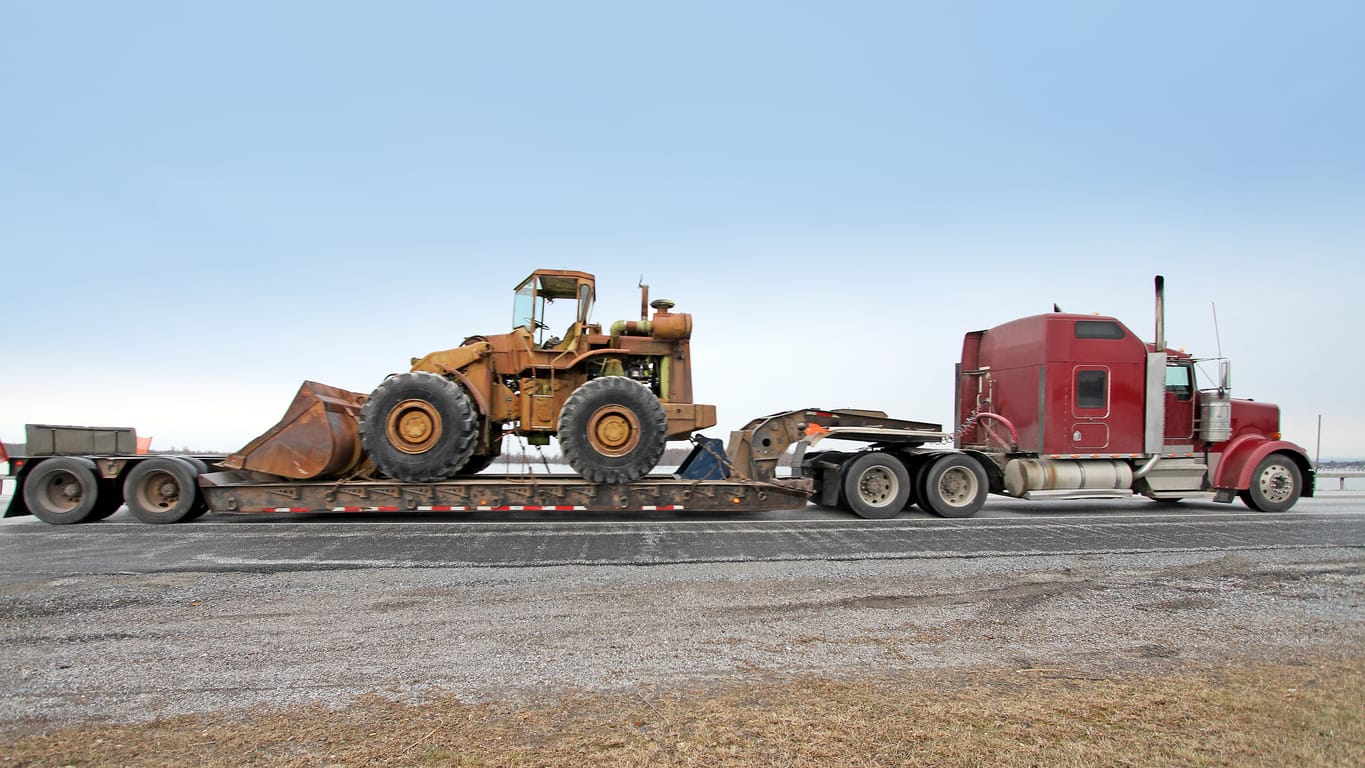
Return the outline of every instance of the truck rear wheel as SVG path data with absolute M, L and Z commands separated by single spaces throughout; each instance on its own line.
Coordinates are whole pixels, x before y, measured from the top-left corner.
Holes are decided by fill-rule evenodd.
M 979 462 L 969 456 L 961 454 L 944 454 L 925 466 L 918 475 L 920 485 L 918 499 L 920 506 L 939 516 L 949 518 L 960 518 L 971 517 L 984 505 L 989 488 L 987 475 Z
M 888 519 L 896 516 L 904 509 L 910 497 L 910 477 L 904 464 L 894 456 L 879 452 L 868 452 L 857 456 L 843 465 L 842 480 L 843 497 L 851 511 L 860 517 L 868 519 Z
M 153 524 L 168 524 L 180 522 L 193 513 L 198 503 L 197 470 L 192 464 L 177 457 L 163 456 L 140 461 L 129 473 L 124 483 L 124 499 L 131 513 L 141 522 Z
M 54 525 L 77 524 L 89 520 L 99 504 L 100 484 L 96 476 L 96 468 L 93 462 L 83 457 L 64 456 L 44 460 L 30 471 L 24 483 L 24 500 L 29 510 L 42 521 Z
M 1260 462 L 1252 474 L 1250 488 L 1238 494 L 1247 506 L 1256 511 L 1273 513 L 1282 512 L 1293 506 L 1301 494 L 1301 474 L 1295 462 L 1286 455 L 1277 453 L 1267 457 Z
M 629 483 L 644 477 L 656 466 L 663 453 L 667 438 L 667 417 L 657 397 L 643 384 L 619 375 L 592 379 L 573 392 L 565 402 L 559 418 L 558 437 L 561 449 L 568 462 L 579 475 L 594 483 Z
M 378 386 L 362 406 L 359 428 L 362 444 L 369 458 L 380 471 L 391 478 L 405 482 L 427 482 L 443 480 L 456 475 L 469 460 L 475 446 L 476 430 L 476 411 L 469 397 L 458 384 L 438 375 L 422 372 L 412 372 L 392 376 Z

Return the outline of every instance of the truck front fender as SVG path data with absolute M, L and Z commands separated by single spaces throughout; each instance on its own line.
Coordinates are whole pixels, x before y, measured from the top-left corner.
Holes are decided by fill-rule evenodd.
M 1283 453 L 1293 459 L 1303 479 L 1302 497 L 1312 497 L 1315 485 L 1315 474 L 1306 452 L 1303 448 L 1291 442 L 1280 440 L 1272 440 L 1259 436 L 1250 435 L 1237 438 L 1230 442 L 1219 463 L 1213 482 L 1214 488 L 1243 491 L 1250 487 L 1253 472 L 1263 459 L 1274 453 Z

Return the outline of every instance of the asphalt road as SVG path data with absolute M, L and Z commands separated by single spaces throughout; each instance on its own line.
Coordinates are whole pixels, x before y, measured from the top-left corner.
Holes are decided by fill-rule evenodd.
M 207 516 L 187 525 L 153 526 L 134 522 L 125 511 L 99 523 L 55 528 L 28 517 L 0 521 L 0 724 L 0 734 L 96 720 L 139 721 L 176 714 L 315 704 L 339 707 L 364 694 L 415 701 L 442 690 L 470 701 L 508 701 L 585 691 L 668 690 L 697 683 L 759 681 L 774 675 L 918 675 L 922 670 L 1057 669 L 1085 677 L 1205 664 L 1359 655 L 1365 633 L 1365 494 L 1347 492 L 1304 501 L 1287 514 L 1267 515 L 1215 503 L 1158 504 L 1141 499 L 1039 503 L 994 499 L 977 518 L 947 521 L 914 511 L 894 520 L 869 521 L 816 509 L 770 514 L 327 516 L 290 518 Z
M 1346 492 L 1303 500 L 1289 513 L 1270 515 L 1253 512 L 1242 506 L 1197 502 L 1159 504 L 1138 498 L 1098 501 L 1040 502 L 994 499 L 973 519 L 947 521 L 914 510 L 894 520 L 873 521 L 812 507 L 799 511 L 757 514 L 654 513 L 634 515 L 501 513 L 430 515 L 207 516 L 191 523 L 166 526 L 141 525 L 124 510 L 104 522 L 75 526 L 49 526 L 31 517 L 0 520 L 0 583 L 74 574 L 134 574 L 180 572 L 273 573 L 291 571 L 382 568 L 513 567 L 564 565 L 647 565 L 681 563 L 952 558 L 1028 555 L 1222 551 L 1365 547 L 1365 494 Z

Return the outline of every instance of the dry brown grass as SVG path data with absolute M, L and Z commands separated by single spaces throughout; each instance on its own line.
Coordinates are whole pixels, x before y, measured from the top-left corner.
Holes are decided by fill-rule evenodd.
M 0 741 L 0 766 L 583 766 L 991 766 L 1357 766 L 1365 763 L 1365 663 L 1353 654 L 1281 664 L 1233 665 L 1157 675 L 1131 674 L 1098 678 L 1056 669 L 988 671 L 907 679 L 765 680 L 675 691 L 569 696 L 531 706 L 472 705 L 444 696 L 414 707 L 367 696 L 340 712 L 314 708 L 203 717 L 180 717 L 144 724 L 69 728 Z

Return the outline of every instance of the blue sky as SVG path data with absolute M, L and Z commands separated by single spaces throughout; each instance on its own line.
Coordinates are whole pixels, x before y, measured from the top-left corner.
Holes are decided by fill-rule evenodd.
M 512 287 L 535 267 L 583 269 L 599 275 L 598 322 L 635 317 L 640 277 L 693 315 L 697 399 L 718 404 L 721 436 L 757 415 L 800 406 L 881 408 L 912 419 L 952 420 L 951 376 L 963 333 L 1052 308 L 1113 314 L 1150 338 L 1152 274 L 1167 275 L 1170 344 L 1212 356 L 1216 305 L 1222 351 L 1233 359 L 1236 395 L 1280 403 L 1286 435 L 1313 450 L 1321 413 L 1323 456 L 1365 456 L 1365 405 L 1361 404 L 1362 245 L 1365 241 L 1365 4 L 1324 2 L 704 3 L 81 3 L 0 1 L 0 255 L 8 324 L 0 389 L 0 438 L 21 441 L 24 422 L 132 425 L 164 447 L 233 450 L 276 421 L 303 378 L 366 392 L 413 357 L 510 326 Z

